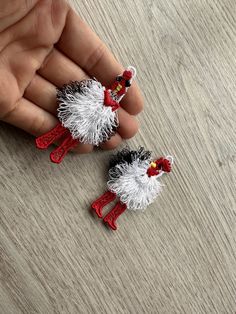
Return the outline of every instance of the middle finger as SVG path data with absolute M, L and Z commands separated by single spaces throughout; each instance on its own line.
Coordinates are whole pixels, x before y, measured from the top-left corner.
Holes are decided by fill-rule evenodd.
M 78 81 L 88 78 L 88 75 L 75 63 L 56 49 L 53 49 L 51 53 L 49 54 L 41 67 L 38 71 L 39 74 L 48 81 L 55 85 L 55 86 L 60 87 L 64 84 L 77 80 Z

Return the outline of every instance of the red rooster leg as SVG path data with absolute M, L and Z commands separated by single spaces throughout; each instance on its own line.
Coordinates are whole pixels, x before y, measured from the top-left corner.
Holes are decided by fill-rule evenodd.
M 120 202 L 118 202 L 112 210 L 104 217 L 103 221 L 109 225 L 109 227 L 115 230 L 117 229 L 117 225 L 115 223 L 117 219 L 127 208 L 126 204 L 124 204 Z
M 52 162 L 56 163 L 60 163 L 63 159 L 69 150 L 76 146 L 78 144 L 78 140 L 71 138 L 73 137 L 69 134 L 62 143 L 59 147 L 58 147 L 50 154 L 50 158 Z
M 101 218 L 102 218 L 102 211 L 103 207 L 107 205 L 107 204 L 111 202 L 116 198 L 116 194 L 112 192 L 108 191 L 107 191 L 99 198 L 93 202 L 91 206 L 95 211 L 98 217 Z
M 40 149 L 47 149 L 49 146 L 51 144 L 56 140 L 60 138 L 61 136 L 67 132 L 69 131 L 65 128 L 59 123 L 53 129 L 48 132 L 37 138 L 36 139 L 36 147 Z

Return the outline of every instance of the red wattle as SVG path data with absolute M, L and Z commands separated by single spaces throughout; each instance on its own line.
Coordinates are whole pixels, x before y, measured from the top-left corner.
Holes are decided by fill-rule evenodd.
M 113 111 L 117 110 L 120 106 L 119 103 L 114 100 L 111 96 L 109 90 L 105 89 L 104 92 L 104 104 L 105 106 L 109 106 L 112 107 L 112 111 Z

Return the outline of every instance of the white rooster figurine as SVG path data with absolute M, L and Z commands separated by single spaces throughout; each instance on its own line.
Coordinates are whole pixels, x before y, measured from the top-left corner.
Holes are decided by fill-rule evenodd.
M 123 149 L 111 158 L 108 175 L 109 179 L 107 183 L 108 191 L 103 194 L 102 196 L 92 203 L 91 207 L 95 211 L 99 218 L 102 218 L 102 208 L 114 200 L 118 197 L 119 200 L 113 209 L 104 217 L 103 221 L 108 224 L 108 226 L 114 230 L 117 229 L 116 223 L 117 218 L 127 209 L 135 211 L 141 211 L 145 210 L 147 206 L 153 202 L 161 190 L 161 184 L 159 181 L 160 176 L 171 171 L 173 160 L 172 156 L 163 157 L 153 161 L 151 157 L 151 152 L 145 151 L 143 147 L 140 147 L 137 151 L 131 150 L 128 148 Z
M 80 142 L 90 144 L 97 146 L 101 143 L 107 141 L 115 132 L 119 124 L 118 120 L 117 111 L 119 107 L 119 103 L 128 90 L 136 74 L 135 68 L 130 66 L 124 71 L 122 75 L 117 76 L 115 82 L 108 88 L 103 87 L 102 84 L 95 79 L 90 79 L 79 81 L 70 82 L 57 90 L 58 112 L 58 118 L 60 122 L 51 130 L 36 139 L 36 146 L 40 149 L 47 149 L 50 145 L 61 137 L 65 137 L 61 145 L 54 150 L 50 155 L 51 161 L 56 163 L 60 163 L 69 150 L 76 146 Z

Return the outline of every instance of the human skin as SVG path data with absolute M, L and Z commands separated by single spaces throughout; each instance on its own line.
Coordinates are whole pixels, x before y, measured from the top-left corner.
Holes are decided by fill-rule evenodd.
M 52 129 L 58 122 L 56 115 L 57 104 L 56 99 L 56 88 L 72 80 L 80 80 L 90 77 L 96 77 L 104 86 L 108 86 L 118 74 L 122 73 L 123 69 L 108 48 L 78 15 L 72 9 L 66 1 L 62 0 L 1 0 L 0 5 L 0 120 L 11 124 L 33 135 L 38 136 Z M 139 128 L 135 116 L 143 109 L 143 101 L 136 83 L 134 83 L 122 101 L 118 113 L 120 124 L 116 134 L 108 141 L 100 146 L 104 149 L 113 149 L 125 139 L 133 137 Z M 82 153 L 87 153 L 93 150 L 93 146 L 88 144 L 79 144 L 75 151 Z

